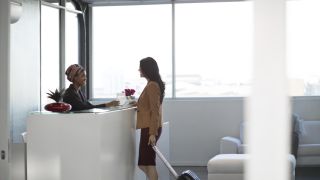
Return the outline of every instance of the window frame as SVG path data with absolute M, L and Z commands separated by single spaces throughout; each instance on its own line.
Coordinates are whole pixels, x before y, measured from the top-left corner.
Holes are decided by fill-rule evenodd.
M 89 68 L 86 69 L 88 78 L 87 86 L 88 92 L 87 94 L 89 99 L 94 101 L 98 100 L 102 100 L 102 98 L 95 98 L 93 96 L 92 73 L 92 65 L 93 61 L 92 56 L 92 27 L 92 8 L 99 6 L 122 6 L 141 5 L 171 4 L 172 8 L 171 16 L 172 28 L 172 78 L 171 76 L 172 82 L 172 97 L 169 98 L 165 97 L 165 99 L 177 99 L 181 100 L 196 99 L 203 99 L 228 98 L 235 99 L 244 98 L 247 96 L 223 97 L 225 96 L 205 97 L 177 97 L 176 92 L 176 67 L 175 48 L 176 50 L 175 43 L 175 6 L 176 4 L 187 3 L 206 3 L 211 2 L 209 3 L 220 2 L 232 2 L 247 1 L 245 0 L 170 0 L 136 1 L 131 1 L 129 2 L 125 0 L 123 1 L 115 0 L 117 1 L 112 1 L 95 3 L 89 4 L 88 13 L 86 14 L 89 21 L 87 28 L 88 28 L 88 48 L 89 46 L 88 52 L 89 56 L 88 57 L 88 61 Z M 111 98 L 103 98 L 104 100 L 108 100 Z
M 71 1 L 75 7 L 75 9 L 71 9 L 66 7 L 67 0 L 58 0 L 55 2 L 60 4 L 58 5 L 52 3 L 54 2 L 48 2 L 44 0 L 40 0 L 40 19 L 41 17 L 41 6 L 46 6 L 52 8 L 58 9 L 59 11 L 59 87 L 56 88 L 62 89 L 65 88 L 65 72 L 66 66 L 65 68 L 66 45 L 66 13 L 72 13 L 84 15 L 82 11 L 78 10 L 77 6 L 77 2 L 76 2 L 72 0 Z M 84 31 L 80 29 L 85 29 L 80 26 L 79 25 L 78 31 L 79 36 L 77 37 L 83 37 L 82 32 L 85 32 Z M 80 50 L 83 45 L 82 41 L 79 40 L 78 47 L 78 53 L 82 52 Z M 40 96 L 42 96 L 42 84 L 40 84 Z M 42 100 L 40 97 L 40 104 L 42 107 Z M 80 19 L 78 15 L 78 26 L 81 18 Z M 81 57 L 79 53 L 78 61 L 81 62 L 79 59 Z M 42 73 L 40 70 L 40 78 L 42 77 Z M 42 60 L 41 58 L 40 62 L 40 66 L 41 66 Z M 40 30 L 42 28 L 41 24 L 40 26 Z M 40 39 L 42 35 L 40 33 Z M 40 52 L 40 57 L 41 55 L 41 50 Z M 41 48 L 41 43 L 40 46 Z

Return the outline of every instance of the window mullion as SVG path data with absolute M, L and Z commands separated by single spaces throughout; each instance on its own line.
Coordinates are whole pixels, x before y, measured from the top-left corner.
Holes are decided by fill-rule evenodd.
M 176 79 L 175 62 L 175 4 L 173 0 L 172 3 L 172 98 L 176 98 Z
M 65 88 L 65 79 L 64 75 L 65 69 L 65 20 L 66 14 L 65 9 L 59 9 L 59 26 L 60 24 L 59 31 L 60 31 L 59 36 L 59 52 L 60 50 L 59 57 L 59 78 L 59 85 L 60 89 L 63 88 Z M 65 0 L 60 0 L 60 6 L 61 6 L 65 7 L 66 3 Z

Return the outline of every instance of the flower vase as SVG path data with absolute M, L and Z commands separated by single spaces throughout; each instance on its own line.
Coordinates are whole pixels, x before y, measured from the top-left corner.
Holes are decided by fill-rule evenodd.
M 130 104 L 135 101 L 135 97 L 133 96 L 126 96 L 127 100 L 128 103 L 126 104 Z

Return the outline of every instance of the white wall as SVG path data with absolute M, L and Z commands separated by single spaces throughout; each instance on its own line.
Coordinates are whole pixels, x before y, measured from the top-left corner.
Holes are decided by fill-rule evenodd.
M 172 100 L 165 101 L 163 108 L 164 108 L 164 121 L 170 121 L 170 160 L 173 165 L 185 165 L 206 166 L 208 160 L 215 155 L 219 153 L 219 142 L 221 137 L 228 135 L 237 136 L 239 133 L 239 125 L 243 118 L 243 98 L 213 98 L 215 99 L 203 100 Z
M 170 160 L 173 165 L 205 166 L 210 158 L 219 153 L 219 145 L 221 137 L 226 136 L 232 136 L 239 137 L 239 125 L 242 120 L 244 120 L 243 113 L 243 98 L 214 98 L 207 100 L 167 100 L 164 104 L 164 120 L 170 122 Z M 298 114 L 303 118 L 307 120 L 320 120 L 320 97 L 297 97 L 293 99 L 293 103 L 292 111 Z
M 24 146 L 20 134 L 26 130 L 26 118 L 29 112 L 32 111 L 39 110 L 40 102 L 40 19 L 39 0 L 22 0 L 23 10 L 21 18 L 15 24 L 11 24 L 10 37 L 11 44 L 10 48 L 10 102 L 11 106 L 10 109 L 11 113 L 10 117 L 11 135 L 12 140 L 11 151 L 12 155 L 11 162 L 11 172 L 12 180 L 24 180 Z
M 292 112 L 296 113 L 306 120 L 320 120 L 320 96 L 314 96 L 312 97 L 299 97 L 293 98 L 293 103 Z
M 40 19 L 39 0 L 23 0 L 23 12 L 21 18 L 15 24 L 11 24 L 11 35 L 10 70 L 10 88 L 11 116 L 11 135 L 14 143 L 22 142 L 20 134 L 25 131 L 26 125 L 26 117 L 29 112 L 39 109 L 40 99 Z

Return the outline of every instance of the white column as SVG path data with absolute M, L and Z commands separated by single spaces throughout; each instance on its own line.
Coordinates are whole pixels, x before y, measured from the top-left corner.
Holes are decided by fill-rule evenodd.
M 285 0 L 254 0 L 254 68 L 252 94 L 249 99 L 246 114 L 249 121 L 246 135 L 246 139 L 249 145 L 248 153 L 250 153 L 250 161 L 246 164 L 245 179 L 250 180 L 287 180 L 289 176 L 288 156 L 289 148 L 289 100 L 287 94 L 287 88 L 286 65 L 285 61 L 286 57 L 285 38 Z

